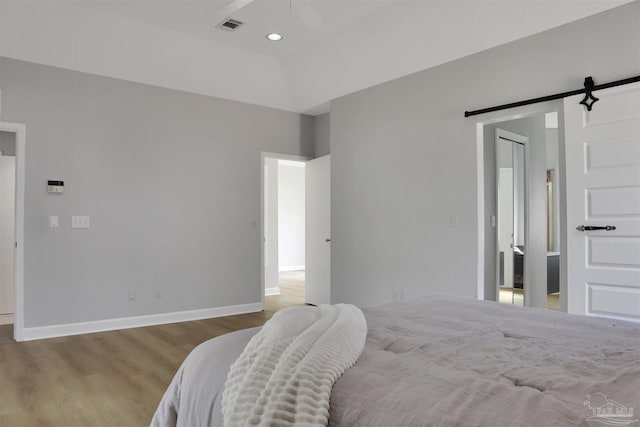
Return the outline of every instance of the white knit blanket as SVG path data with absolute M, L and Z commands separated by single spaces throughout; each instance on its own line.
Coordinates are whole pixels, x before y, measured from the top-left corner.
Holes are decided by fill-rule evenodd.
M 222 405 L 225 427 L 244 426 L 324 426 L 328 424 L 330 394 L 335 381 L 356 362 L 364 347 L 367 331 L 366 321 L 360 309 L 352 305 L 340 304 L 315 307 L 291 307 L 278 311 L 251 340 L 243 352 L 231 367 L 225 384 Z

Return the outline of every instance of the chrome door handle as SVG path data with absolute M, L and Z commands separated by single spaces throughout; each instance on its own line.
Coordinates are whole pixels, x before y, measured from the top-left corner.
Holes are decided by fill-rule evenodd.
M 327 243 L 331 242 L 331 239 L 330 238 L 326 238 L 325 241 Z
M 617 227 L 608 225 L 604 226 L 589 226 L 581 225 L 575 228 L 578 230 L 583 232 L 586 231 L 593 231 L 597 230 L 612 231 L 617 229 L 615 228 Z

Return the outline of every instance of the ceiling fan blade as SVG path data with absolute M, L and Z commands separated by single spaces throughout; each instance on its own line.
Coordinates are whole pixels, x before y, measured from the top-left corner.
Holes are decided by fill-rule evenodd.
M 230 17 L 234 13 L 246 6 L 255 0 L 233 0 L 221 9 L 216 12 L 217 15 L 225 17 Z
M 309 0 L 293 0 L 293 8 L 300 18 L 305 25 L 312 28 L 320 26 L 323 22 L 321 17 L 316 10 Z

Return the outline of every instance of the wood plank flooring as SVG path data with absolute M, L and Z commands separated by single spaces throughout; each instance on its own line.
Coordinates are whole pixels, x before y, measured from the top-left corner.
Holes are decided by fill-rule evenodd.
M 512 304 L 521 306 L 524 305 L 524 295 L 522 289 L 501 288 L 499 294 L 499 302 L 507 304 Z M 560 311 L 559 293 L 555 293 L 547 295 L 547 309 L 551 310 Z
M 281 275 L 281 295 L 266 297 L 266 308 L 264 312 L 204 320 L 19 343 L 5 341 L 0 343 L 0 427 L 56 427 L 105 426 L 128 427 L 147 426 L 166 388 L 182 361 L 195 346 L 210 338 L 237 330 L 262 325 L 278 310 L 287 306 L 304 304 L 304 273 L 292 272 Z
M 13 324 L 4 324 L 0 325 L 0 344 L 7 342 L 13 342 Z

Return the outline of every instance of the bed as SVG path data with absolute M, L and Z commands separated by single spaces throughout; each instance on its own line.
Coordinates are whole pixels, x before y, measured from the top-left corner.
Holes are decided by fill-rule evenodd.
M 366 344 L 357 362 L 335 382 L 330 397 L 329 426 L 580 426 L 637 424 L 640 407 L 640 325 L 630 322 L 574 315 L 459 298 L 431 296 L 364 309 L 367 326 Z M 259 328 L 252 328 L 215 338 L 196 347 L 183 363 L 166 392 L 152 421 L 152 426 L 223 426 L 221 402 L 227 371 Z

